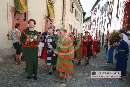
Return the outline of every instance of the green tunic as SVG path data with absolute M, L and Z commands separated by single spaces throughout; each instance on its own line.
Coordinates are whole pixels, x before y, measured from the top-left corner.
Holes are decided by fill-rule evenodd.
M 34 30 L 35 31 L 30 31 L 28 28 L 27 30 L 23 32 L 21 36 L 21 40 L 23 47 L 23 54 L 25 58 L 26 66 L 25 72 L 26 71 L 28 76 L 31 77 L 33 75 L 35 75 L 36 77 L 37 73 L 38 61 L 38 43 L 37 38 L 38 32 Z M 28 37 L 30 38 L 30 42 L 25 41 L 27 40 L 27 36 Z
M 73 42 L 66 38 L 66 39 L 61 38 L 60 37 L 59 42 L 57 46 L 56 51 L 58 52 L 57 65 L 56 67 L 59 72 L 63 72 L 67 74 L 73 74 L 74 72 L 74 66 L 72 60 L 72 59 L 74 56 L 74 51 Z
M 77 59 L 81 59 L 82 57 L 82 49 L 83 51 L 82 46 L 82 42 L 80 38 L 77 38 L 76 43 L 76 49 L 75 47 L 76 53 L 76 57 Z

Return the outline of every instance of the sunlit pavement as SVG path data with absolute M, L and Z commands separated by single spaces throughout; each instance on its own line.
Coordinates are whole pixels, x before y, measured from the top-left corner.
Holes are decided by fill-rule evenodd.
M 43 60 L 39 60 L 38 75 L 38 80 L 27 80 L 24 71 L 25 66 L 24 62 L 20 65 L 15 65 L 13 57 L 5 56 L 4 59 L 0 59 L 0 87 L 130 87 L 130 76 L 128 75 L 129 76 L 123 79 L 124 80 L 118 79 L 95 79 L 90 78 L 91 71 L 101 71 L 105 70 L 105 71 L 109 70 L 110 71 L 114 70 L 113 66 L 109 64 L 106 64 L 106 60 L 105 60 L 103 51 L 99 54 L 98 54 L 97 58 L 91 58 L 90 63 L 90 64 L 86 66 L 84 65 L 76 66 L 75 72 L 76 72 L 74 76 L 73 76 L 63 83 L 56 77 L 56 73 L 52 74 L 53 75 L 48 75 L 47 72 L 46 66 L 44 65 Z

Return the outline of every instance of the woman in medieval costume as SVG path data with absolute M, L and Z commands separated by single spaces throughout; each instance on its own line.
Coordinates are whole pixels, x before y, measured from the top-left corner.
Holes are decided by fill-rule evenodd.
M 59 73 L 59 77 L 64 79 L 67 78 L 74 73 L 74 66 L 72 60 L 74 56 L 74 51 L 73 42 L 71 38 L 67 35 L 67 30 L 63 29 L 61 31 L 61 38 L 60 36 L 59 41 L 55 52 L 58 54 L 57 63 L 57 64 L 56 68 Z
M 38 60 L 38 43 L 37 36 L 38 38 L 38 33 L 35 29 L 34 31 L 35 24 L 36 26 L 36 21 L 34 19 L 30 19 L 28 23 L 29 25 L 29 27 L 27 29 L 23 31 L 21 36 L 21 40 L 23 47 L 23 53 L 25 58 L 26 66 L 26 70 L 25 70 L 27 73 L 27 79 L 31 79 L 33 76 L 34 80 L 37 80 L 37 74 Z
M 55 59 L 54 60 L 55 56 L 54 58 L 55 55 L 54 50 L 56 47 L 56 43 L 55 39 L 54 32 L 53 28 L 49 28 L 48 31 L 44 37 L 45 37 L 44 41 L 42 42 L 44 42 L 44 46 L 47 50 L 46 49 L 47 53 L 46 64 L 47 64 L 49 72 L 48 74 L 52 74 L 53 68 L 54 63 L 53 65 L 54 62 L 53 62 Z M 46 55 L 46 54 L 45 53 L 45 55 Z

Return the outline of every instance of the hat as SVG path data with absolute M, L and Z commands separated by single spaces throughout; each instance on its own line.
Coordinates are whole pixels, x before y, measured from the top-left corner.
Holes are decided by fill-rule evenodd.
M 67 32 L 67 30 L 63 28 L 62 27 L 61 31 Z
M 85 33 L 90 33 L 87 31 L 85 31 Z
M 128 30 L 123 29 L 122 30 L 121 28 L 120 33 L 124 33 Z

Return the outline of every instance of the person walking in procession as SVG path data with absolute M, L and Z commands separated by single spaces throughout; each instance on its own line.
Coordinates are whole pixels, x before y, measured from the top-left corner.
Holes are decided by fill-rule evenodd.
M 46 62 L 48 69 L 48 74 L 52 74 L 53 70 L 53 66 L 55 65 L 54 62 L 55 64 L 54 60 L 55 62 L 55 56 L 56 56 L 54 52 L 54 50 L 56 47 L 56 42 L 54 34 L 54 29 L 53 28 L 49 28 L 47 33 L 45 34 L 43 34 L 45 39 L 44 39 L 43 43 L 44 41 L 44 46 L 47 50 L 47 55 L 46 53 L 47 57 L 46 55 L 47 59 L 46 57 Z
M 116 69 L 117 71 L 121 71 L 121 76 L 123 76 L 121 77 L 126 76 L 127 64 L 128 56 L 129 52 L 129 48 L 127 42 L 126 43 L 123 39 L 123 34 L 121 34 L 121 40 L 119 42 L 118 46 L 116 48 L 116 52 L 115 56 L 116 60 Z
M 38 61 L 38 40 L 37 42 L 38 33 L 35 29 L 36 21 L 34 19 L 30 19 L 28 22 L 29 26 L 26 30 L 23 31 L 21 36 L 21 40 L 23 47 L 23 53 L 25 58 L 26 66 L 25 70 L 27 74 L 27 79 L 35 78 L 33 79 L 36 80 L 37 80 L 37 75 Z
M 16 64 L 21 64 L 22 48 L 22 46 L 20 40 L 21 35 L 21 31 L 18 29 L 20 29 L 20 25 L 21 24 L 17 23 L 16 22 L 15 27 L 12 31 L 11 29 L 11 34 L 13 42 L 13 46 L 16 50 L 16 57 L 15 58 Z
M 114 51 L 115 48 L 110 44 L 108 47 L 107 56 L 107 63 L 113 63 L 113 59 Z
M 108 37 L 105 41 L 105 46 L 104 44 L 105 52 L 105 57 L 107 61 L 107 57 L 108 47 Z
M 83 49 L 81 48 L 83 48 L 82 43 L 82 37 L 80 33 L 79 33 L 77 38 L 76 39 L 76 48 L 75 46 L 76 54 L 76 59 L 78 62 L 78 64 L 81 64 L 82 55 L 83 51 L 82 53 Z
M 88 38 L 88 42 L 87 49 L 88 50 L 87 53 L 88 61 L 87 59 L 87 64 L 89 64 L 89 61 L 92 55 L 92 46 L 93 42 L 92 37 L 89 32 L 87 33 L 85 33 Z
M 87 60 L 89 60 L 87 56 L 88 56 L 87 52 L 88 54 L 88 37 L 89 36 L 85 35 L 84 34 L 82 42 L 83 44 L 83 59 L 82 60 L 84 64 L 85 62 L 85 65 L 89 64 L 89 61 Z
M 93 47 L 92 45 L 93 53 L 94 58 L 96 58 L 97 54 L 98 46 L 98 41 L 96 36 L 93 41 Z
M 59 29 L 55 30 L 54 34 L 55 40 L 55 45 L 56 43 L 55 49 L 57 47 L 58 41 L 61 35 L 61 33 Z M 54 57 L 53 62 L 53 71 L 57 70 L 56 69 L 56 67 L 57 59 L 58 55 L 54 52 L 54 55 L 53 59 Z
M 74 57 L 74 50 L 72 38 L 69 37 L 67 33 L 67 30 L 63 29 L 61 29 L 61 37 L 59 39 L 57 47 L 55 52 L 58 54 L 57 61 L 56 69 L 59 73 L 59 77 L 62 79 L 66 79 L 70 77 L 70 75 L 74 74 L 74 65 L 72 61 L 72 60 Z

